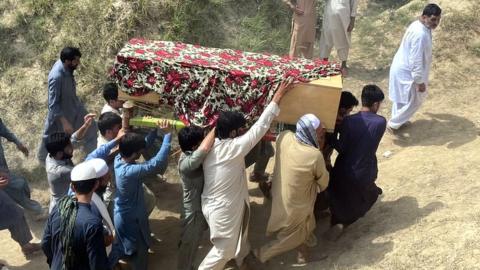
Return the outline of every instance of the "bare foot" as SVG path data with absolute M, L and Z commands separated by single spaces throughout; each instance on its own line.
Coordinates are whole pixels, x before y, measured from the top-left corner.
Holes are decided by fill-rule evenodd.
M 309 260 L 309 254 L 307 246 L 302 244 L 297 250 L 297 264 L 302 265 L 307 264 Z

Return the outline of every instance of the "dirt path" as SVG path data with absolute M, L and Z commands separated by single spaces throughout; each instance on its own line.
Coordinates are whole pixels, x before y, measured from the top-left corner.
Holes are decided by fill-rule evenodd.
M 480 187 L 478 183 L 480 156 L 478 152 L 480 144 L 478 123 L 468 119 L 480 119 L 480 115 L 477 110 L 463 111 L 455 109 L 447 110 L 436 109 L 434 99 L 423 107 L 411 126 L 405 129 L 405 139 L 400 141 L 385 135 L 378 152 L 380 171 L 378 181 L 385 194 L 365 217 L 352 225 L 339 241 L 332 243 L 323 241 L 320 237 L 328 225 L 326 219 L 319 222 L 316 232 L 320 240 L 313 252 L 321 260 L 313 262 L 302 269 L 402 269 L 423 268 L 470 269 L 480 265 L 480 202 L 479 197 Z M 167 183 L 154 183 L 153 187 L 158 199 L 157 207 L 151 220 L 152 230 L 161 241 L 154 245 L 156 253 L 151 259 L 151 269 L 173 269 L 176 259 L 176 246 L 179 234 L 179 211 L 181 192 L 177 177 L 172 173 Z M 264 234 L 270 210 L 269 204 L 254 185 L 250 185 L 252 214 L 250 239 L 254 248 L 266 242 Z M 44 256 L 40 256 L 31 261 L 26 261 L 20 254 L 19 248 L 8 236 L 8 232 L 2 231 L 0 235 L 0 258 L 9 264 L 11 269 L 47 269 Z M 294 269 L 295 252 L 291 252 L 270 262 L 271 269 Z M 203 246 L 200 251 L 199 260 L 208 252 L 210 245 L 205 233 Z M 38 238 L 41 234 L 43 224 L 31 222 L 33 232 Z M 381 156 L 386 150 L 394 153 L 388 158 Z M 272 161 L 267 170 L 272 171 Z

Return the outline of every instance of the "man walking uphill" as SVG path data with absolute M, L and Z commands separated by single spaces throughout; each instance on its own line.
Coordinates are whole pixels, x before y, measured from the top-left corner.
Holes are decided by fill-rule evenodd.
M 392 103 L 392 114 L 391 118 L 388 122 L 388 129 L 392 133 L 406 123 L 420 107 L 426 98 L 429 72 L 432 60 L 432 36 L 431 31 L 435 29 L 440 22 L 441 16 L 441 8 L 435 4 L 428 4 L 424 9 L 420 18 L 414 22 L 410 24 L 403 38 L 400 46 L 394 58 L 390 69 L 389 88 L 389 96 Z
M 45 127 L 41 143 L 37 157 L 40 162 L 44 165 L 47 154 L 45 146 L 46 140 L 50 134 L 58 132 L 64 132 L 70 135 L 76 130 L 83 126 L 84 116 L 88 113 L 76 93 L 76 84 L 74 72 L 80 63 L 81 54 L 78 48 L 68 47 L 64 47 L 60 54 L 60 59 L 55 62 L 48 76 L 48 113 L 45 123 Z M 96 125 L 92 125 L 87 131 L 86 135 L 83 141 L 84 143 L 85 152 L 89 153 L 96 149 L 96 134 L 97 132 Z

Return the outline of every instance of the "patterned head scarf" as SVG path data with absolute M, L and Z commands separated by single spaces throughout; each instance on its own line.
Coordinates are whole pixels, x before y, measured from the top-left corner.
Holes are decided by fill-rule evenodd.
M 316 129 L 320 126 L 321 122 L 315 115 L 311 114 L 306 114 L 300 118 L 296 125 L 296 132 L 295 137 L 301 142 L 314 147 L 318 149 L 319 145 L 316 133 Z

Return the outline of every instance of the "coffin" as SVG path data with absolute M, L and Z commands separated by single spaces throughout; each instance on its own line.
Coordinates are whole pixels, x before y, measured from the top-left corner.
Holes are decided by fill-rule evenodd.
M 151 41 L 140 39 L 132 39 L 117 55 L 111 75 L 120 88 L 119 99 L 141 102 L 160 107 L 166 105 L 170 107 L 178 118 L 187 125 L 209 126 L 214 124 L 220 112 L 226 110 L 235 110 L 244 114 L 248 124 L 254 123 L 269 103 L 282 80 L 293 77 L 299 84 L 286 95 L 281 104 L 282 111 L 277 120 L 288 123 L 295 123 L 304 113 L 314 113 L 325 123 L 328 129 L 333 129 L 341 90 L 340 66 L 336 63 L 332 63 L 318 59 L 313 60 L 268 54 L 245 52 L 237 50 L 212 48 L 176 42 L 160 41 Z
M 281 101 L 280 106 L 280 113 L 276 120 L 276 121 L 295 125 L 299 118 L 307 113 L 311 113 L 317 116 L 325 126 L 328 131 L 333 131 L 335 124 L 342 88 L 342 80 L 340 75 L 320 79 L 307 83 L 301 83 L 286 94 Z

